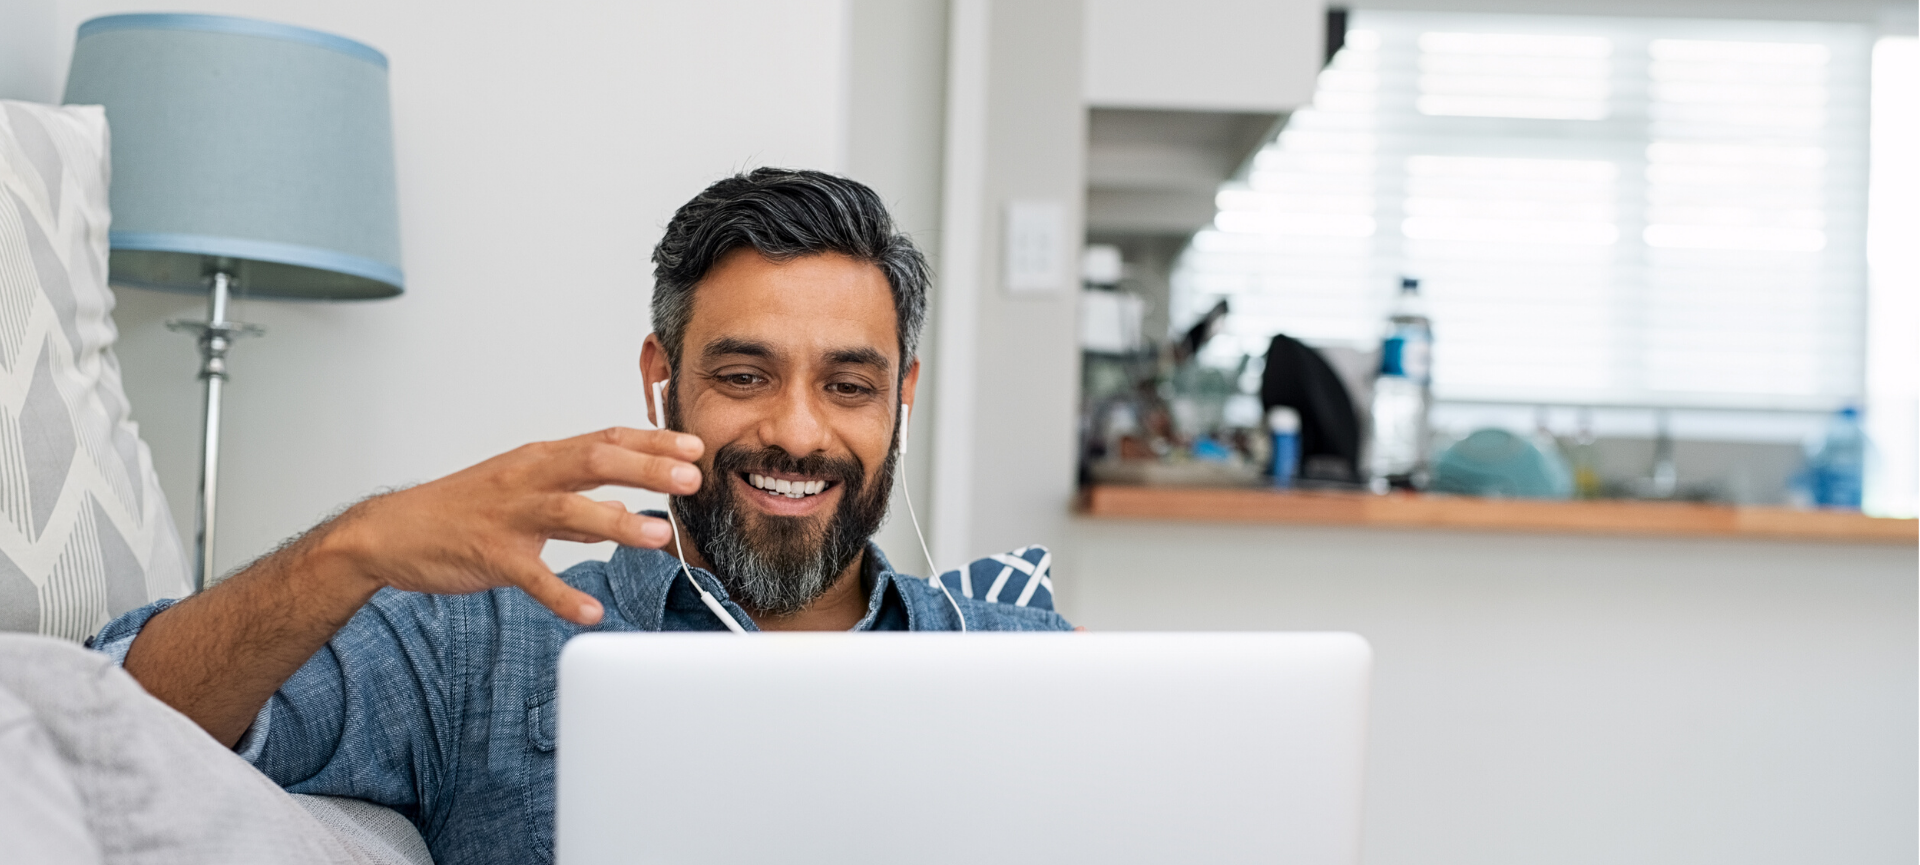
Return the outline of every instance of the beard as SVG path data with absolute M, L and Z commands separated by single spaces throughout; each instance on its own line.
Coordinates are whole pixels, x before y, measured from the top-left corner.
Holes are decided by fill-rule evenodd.
M 712 567 L 714 575 L 735 601 L 754 613 L 779 617 L 799 612 L 826 592 L 843 572 L 856 561 L 885 518 L 897 451 L 892 447 L 871 483 L 859 460 L 814 454 L 796 458 L 775 445 L 757 450 L 731 443 L 718 450 L 697 494 L 673 497 L 672 504 L 698 551 Z M 838 483 L 842 496 L 832 515 L 800 517 L 750 512 L 738 498 L 733 479 L 743 473 L 795 473 Z

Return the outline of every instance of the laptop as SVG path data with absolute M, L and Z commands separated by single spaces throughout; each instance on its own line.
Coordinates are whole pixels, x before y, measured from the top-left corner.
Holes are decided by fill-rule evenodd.
M 592 633 L 571 640 L 560 660 L 556 851 L 559 865 L 631 863 L 1286 863 L 1290 865 L 1357 865 L 1371 648 L 1356 634 L 1329 633 L 613 634 Z

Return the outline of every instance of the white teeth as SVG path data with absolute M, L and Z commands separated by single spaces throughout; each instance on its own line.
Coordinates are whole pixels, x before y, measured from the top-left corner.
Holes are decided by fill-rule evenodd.
M 756 474 L 749 474 L 749 482 L 752 486 L 774 494 L 796 499 L 821 493 L 829 483 L 823 480 L 805 481 L 792 481 Z

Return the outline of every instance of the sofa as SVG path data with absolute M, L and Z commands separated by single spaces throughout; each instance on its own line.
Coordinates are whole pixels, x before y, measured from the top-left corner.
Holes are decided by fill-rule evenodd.
M 399 813 L 360 801 L 288 794 L 172 708 L 151 697 L 111 659 L 86 648 L 86 641 L 113 617 L 160 598 L 183 596 L 189 591 L 187 558 L 120 379 L 108 275 L 109 129 L 98 106 L 56 106 L 0 100 L 0 840 L 6 861 L 49 863 L 431 863 L 416 827 Z

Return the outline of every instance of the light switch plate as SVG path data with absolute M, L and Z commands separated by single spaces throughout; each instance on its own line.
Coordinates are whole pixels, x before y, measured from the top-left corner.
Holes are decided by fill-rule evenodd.
M 1065 205 L 1057 200 L 1017 200 L 1007 202 L 1003 248 L 1006 288 L 1012 295 L 1060 292 L 1068 286 L 1071 268 L 1066 225 L 1067 217 Z

